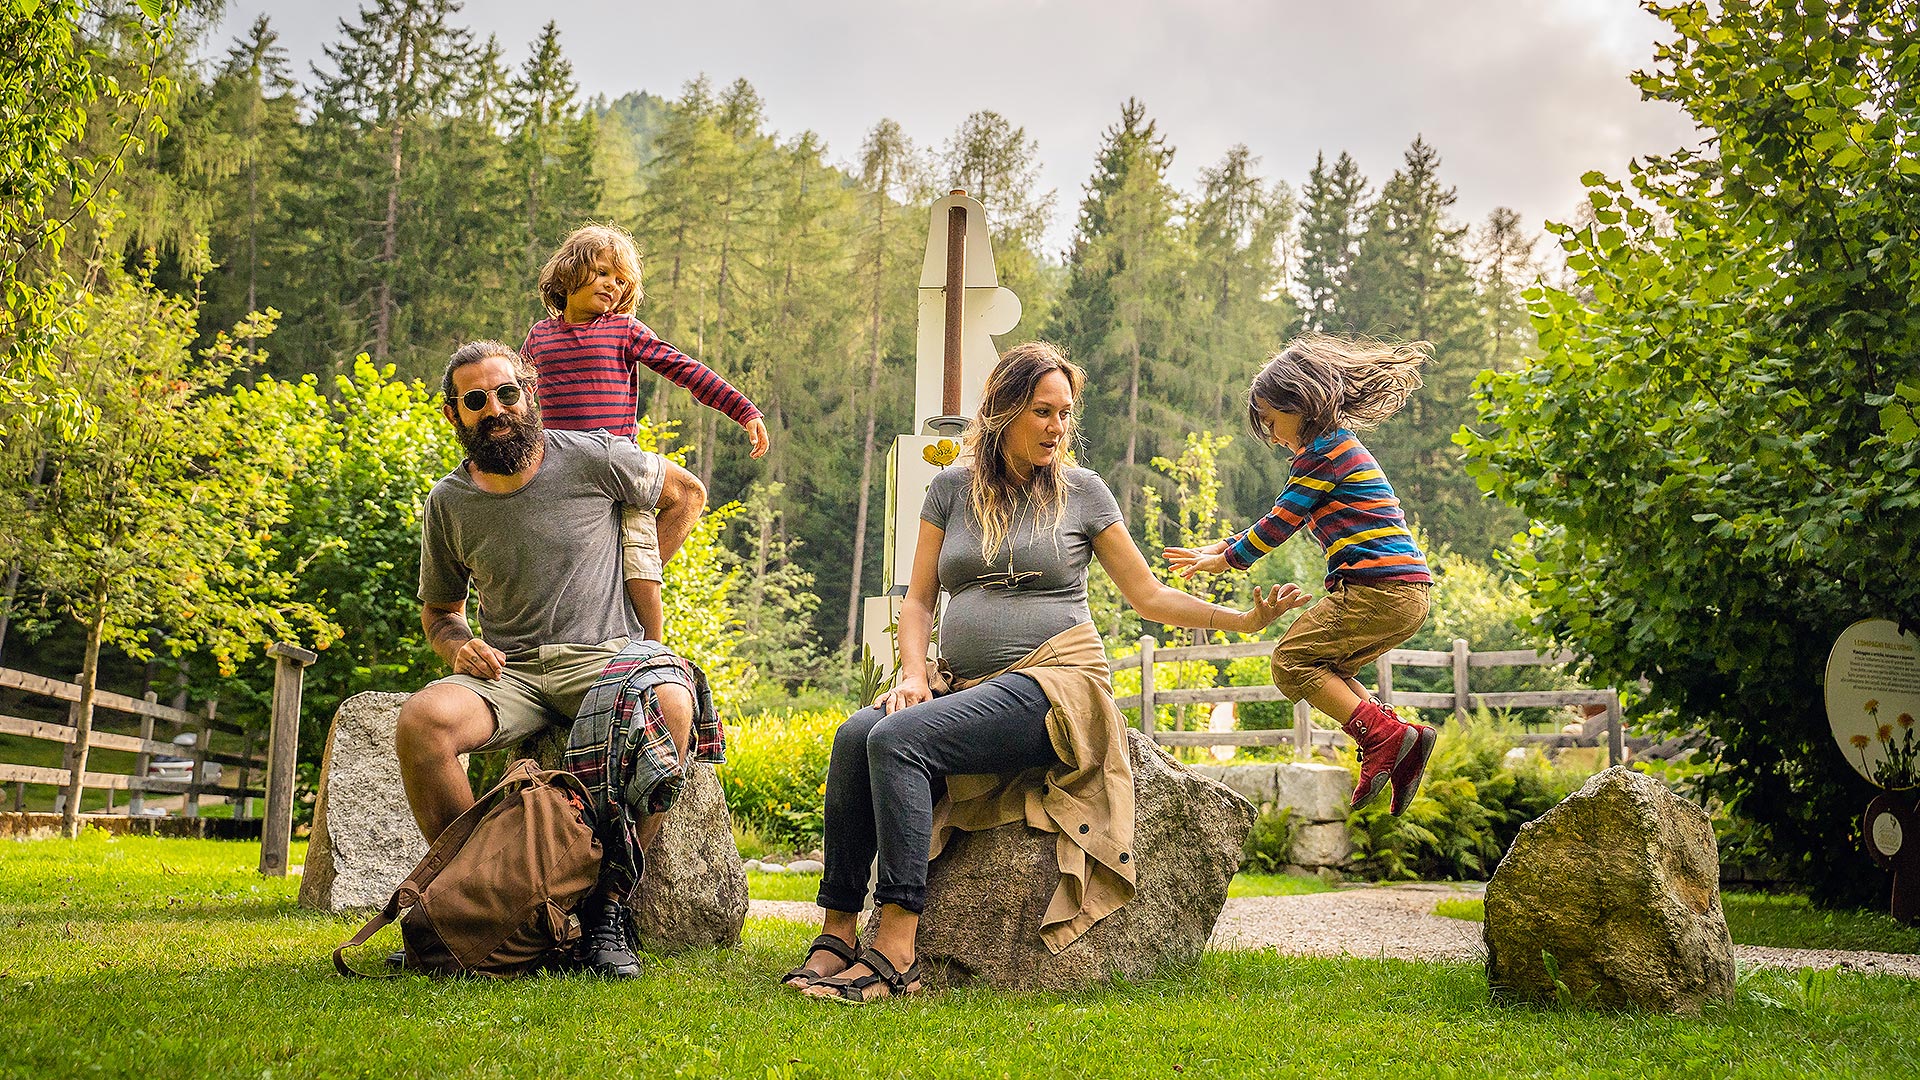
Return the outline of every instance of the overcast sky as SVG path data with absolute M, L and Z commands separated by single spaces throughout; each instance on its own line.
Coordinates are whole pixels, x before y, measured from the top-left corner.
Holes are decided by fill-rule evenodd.
M 943 6 L 903 0 L 687 0 L 672 4 L 589 0 L 537 5 L 518 0 L 468 0 L 459 17 L 481 38 L 494 33 L 516 67 L 547 19 L 556 20 L 583 94 L 617 96 L 636 89 L 674 98 L 687 80 L 705 72 L 718 86 L 745 76 L 762 95 L 771 127 L 786 136 L 810 128 L 826 138 L 831 159 L 853 161 L 866 131 L 880 118 L 895 118 L 918 145 L 941 145 L 971 111 L 995 109 L 1039 141 L 1045 184 L 1058 192 L 1050 243 L 1064 248 L 1103 130 L 1116 122 L 1123 99 L 1138 96 L 1176 150 L 1173 178 L 1185 190 L 1234 143 L 1248 144 L 1266 177 L 1301 187 L 1318 151 L 1352 153 L 1377 190 L 1417 134 L 1442 154 L 1441 178 L 1458 190 L 1457 219 L 1478 225 L 1495 206 L 1512 206 L 1535 232 L 1548 219 L 1565 220 L 1583 193 L 1577 178 L 1591 168 L 1621 176 L 1630 158 L 1698 141 L 1689 121 L 1671 105 L 1641 101 L 1627 75 L 1649 64 L 1663 25 L 1628 0 L 1182 0 L 984 0 Z M 270 16 L 303 81 L 357 5 L 339 0 L 232 0 L 216 39 L 220 50 L 262 11 Z

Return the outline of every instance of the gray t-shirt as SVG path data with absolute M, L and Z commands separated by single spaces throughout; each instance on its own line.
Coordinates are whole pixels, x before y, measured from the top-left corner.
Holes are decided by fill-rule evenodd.
M 967 496 L 971 470 L 958 466 L 942 469 L 932 480 L 920 516 L 945 532 L 938 559 L 938 584 L 950 595 L 939 628 L 939 653 L 957 677 L 976 678 L 1006 667 L 1061 631 L 1091 619 L 1085 586 L 1095 536 L 1122 519 L 1115 498 L 1095 471 L 1072 467 L 1063 472 L 1068 495 L 1057 533 L 1037 531 L 1031 507 L 1017 512 L 1009 538 L 990 563 L 981 556 L 981 532 Z
M 505 495 L 487 493 L 472 483 L 465 462 L 431 488 L 423 509 L 419 599 L 432 604 L 465 600 L 470 580 L 481 598 L 482 639 L 510 656 L 550 644 L 594 644 L 618 637 L 643 637 L 644 632 L 622 586 L 620 504 L 655 507 L 665 478 L 659 458 L 607 433 L 547 430 L 544 457 L 535 475 L 520 489 Z

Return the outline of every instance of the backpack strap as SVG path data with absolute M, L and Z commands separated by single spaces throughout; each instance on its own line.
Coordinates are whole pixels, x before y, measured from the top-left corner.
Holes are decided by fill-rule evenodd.
M 394 975 L 373 976 L 355 970 L 345 961 L 344 950 L 362 945 L 381 929 L 398 918 L 402 909 L 411 907 L 471 836 L 481 819 L 509 794 L 537 782 L 541 774 L 538 764 L 530 758 L 513 762 L 500 782 L 448 825 L 433 842 L 426 854 L 392 895 L 383 910 L 366 923 L 354 937 L 333 950 L 333 959 L 337 972 L 348 977 L 386 978 Z

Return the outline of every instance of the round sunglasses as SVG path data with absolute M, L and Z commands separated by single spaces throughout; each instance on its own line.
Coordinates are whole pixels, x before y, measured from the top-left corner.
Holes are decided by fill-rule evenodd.
M 459 399 L 461 403 L 468 411 L 479 412 L 484 408 L 489 396 L 495 398 L 502 407 L 511 407 L 519 403 L 524 393 L 523 389 L 518 383 L 508 382 L 489 390 L 483 389 L 475 389 L 465 392 Z

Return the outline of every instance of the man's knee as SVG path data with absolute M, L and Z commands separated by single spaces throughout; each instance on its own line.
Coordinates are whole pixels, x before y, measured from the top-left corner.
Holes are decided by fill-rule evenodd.
M 691 743 L 694 709 L 693 695 L 688 688 L 676 683 L 662 683 L 654 687 L 653 693 L 662 718 L 673 737 L 681 753 L 687 753 Z
M 704 486 L 697 477 L 683 467 L 669 460 L 665 462 L 665 475 L 656 508 L 663 510 L 689 507 L 696 513 L 705 507 L 707 494 Z
M 400 709 L 395 734 L 396 749 L 402 762 L 456 755 L 474 750 L 492 736 L 494 722 L 488 704 L 472 691 L 455 685 L 442 684 L 429 687 L 410 696 Z

